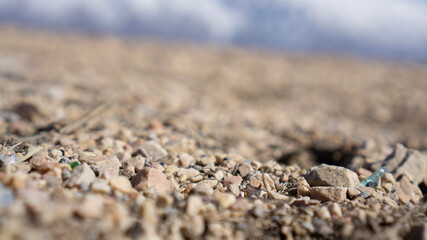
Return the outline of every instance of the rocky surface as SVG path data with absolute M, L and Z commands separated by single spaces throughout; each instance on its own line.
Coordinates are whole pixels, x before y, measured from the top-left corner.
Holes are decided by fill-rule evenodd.
M 384 63 L 322 57 L 305 58 L 300 56 L 287 57 L 257 52 L 136 42 L 129 40 L 75 36 L 56 36 L 51 34 L 19 31 L 3 27 L 0 42 L 0 199 L 0 239 L 313 239 L 425 239 L 427 222 L 425 197 L 427 175 L 425 129 L 427 91 L 425 66 Z M 368 186 L 360 186 L 360 182 L 382 167 L 387 167 L 388 172 Z

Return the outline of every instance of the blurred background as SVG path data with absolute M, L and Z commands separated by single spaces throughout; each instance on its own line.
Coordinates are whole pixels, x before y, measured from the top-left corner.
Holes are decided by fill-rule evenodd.
M 423 61 L 427 61 L 427 2 L 423 0 L 361 0 L 357 1 L 345 0 L 208 0 L 201 1 L 185 0 L 125 0 L 121 1 L 109 0 L 64 0 L 60 1 L 42 0 L 0 0 L 0 22 L 5 23 L 15 23 L 23 26 L 62 31 L 76 31 L 89 33 L 144 37 L 225 45 L 246 46 L 291 52 L 348 54 L 385 59 Z
M 42 143 L 40 133 L 56 134 L 56 130 L 102 103 L 111 102 L 107 116 L 88 129 L 90 133 L 116 137 L 121 127 L 134 133 L 139 137 L 166 142 L 177 137 L 189 139 L 207 151 L 235 152 L 249 158 L 265 161 L 276 159 L 286 163 L 295 157 L 300 164 L 305 160 L 321 162 L 349 159 L 363 146 L 378 147 L 376 151 L 385 151 L 382 146 L 391 146 L 399 142 L 416 149 L 427 150 L 427 64 L 427 1 L 421 0 L 213 0 L 64 0 L 60 1 L 38 0 L 0 0 L 0 135 L 32 138 Z

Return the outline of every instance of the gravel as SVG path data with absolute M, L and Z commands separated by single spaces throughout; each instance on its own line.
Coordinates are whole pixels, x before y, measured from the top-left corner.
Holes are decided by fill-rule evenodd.
M 49 33 L 27 32 L 2 27 L 0 43 L 0 179 L 0 239 L 300 239 L 401 239 L 426 236 L 426 148 L 425 134 L 426 68 L 422 65 L 404 65 L 327 57 L 282 56 L 246 50 L 220 49 L 76 36 L 59 36 Z M 360 181 L 385 165 L 388 170 L 374 186 L 360 186 Z M 15 69 L 5 68 L 5 60 L 17 63 Z M 9 78 L 11 72 L 22 80 L 16 81 Z

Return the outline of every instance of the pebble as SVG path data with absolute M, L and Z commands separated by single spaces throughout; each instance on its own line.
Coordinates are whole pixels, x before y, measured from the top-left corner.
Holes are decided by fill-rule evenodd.
M 360 185 L 359 178 L 358 180 L 358 175 L 354 172 L 348 169 L 342 167 L 326 165 L 327 164 L 322 164 L 322 165 L 311 168 L 308 173 L 306 177 L 307 182 L 312 186 L 322 186 L 345 187 L 355 187 Z
M 177 175 L 179 177 L 180 181 L 184 181 L 188 179 L 190 179 L 198 175 L 200 175 L 200 172 L 197 170 L 193 168 L 187 168 L 189 169 L 181 168 L 182 169 L 178 170 Z
M 209 185 L 211 184 L 205 183 L 199 183 L 194 189 L 193 187 L 193 191 L 195 191 L 195 192 L 200 194 L 211 195 L 213 194 L 213 190 L 212 186 Z
M 321 206 L 323 207 L 318 208 L 316 211 L 317 216 L 319 216 L 319 218 L 327 220 L 331 219 L 331 215 L 329 211 L 326 206 Z
M 111 189 L 111 188 L 108 184 L 106 180 L 102 180 L 98 179 L 93 183 L 92 183 L 91 187 L 92 191 L 102 193 L 106 193 L 106 194 L 110 193 Z
M 342 216 L 342 212 L 341 208 L 339 204 L 335 202 L 334 202 L 330 205 L 329 210 L 331 215 L 334 216 L 340 217 Z
M 162 193 L 170 193 L 172 192 L 174 188 L 172 183 L 168 180 L 165 174 L 159 170 L 154 168 L 147 167 L 142 170 L 134 177 L 131 179 L 132 186 L 138 190 L 154 190 L 155 192 Z
M 130 193 L 134 192 L 134 190 L 130 182 L 127 178 L 120 176 L 114 176 L 116 177 L 112 177 L 109 182 L 110 182 L 111 187 L 116 190 L 120 191 L 124 193 Z
M 189 154 L 187 153 L 179 153 L 179 162 L 181 167 L 186 168 L 187 168 L 195 164 L 196 162 L 195 158 Z
M 253 167 L 249 164 L 244 162 L 245 163 L 243 163 L 239 166 L 238 170 L 241 176 L 242 177 L 244 178 L 245 177 L 250 173 L 254 171 Z
M 239 186 L 240 186 L 243 179 L 241 178 L 243 177 L 237 176 L 231 176 L 229 177 L 225 177 L 222 182 L 225 188 L 226 187 L 227 187 L 232 184 Z
M 140 149 L 146 152 L 149 156 L 144 156 L 147 157 L 151 157 L 154 159 L 166 157 L 168 154 L 167 152 L 160 144 L 153 140 L 151 140 L 143 143 L 138 149 Z
M 298 178 L 297 183 L 296 183 L 298 195 L 303 196 L 309 196 L 310 194 L 310 186 L 305 179 L 306 178 L 300 177 L 302 178 Z
M 404 201 L 401 202 L 408 202 L 407 200 L 408 198 L 404 195 L 406 194 L 413 203 L 418 204 L 423 197 L 422 191 L 421 191 L 417 185 L 412 184 L 406 176 L 404 176 L 399 180 L 398 185 L 399 191 L 397 191 L 400 199 L 403 197 Z
M 312 187 L 310 190 L 310 194 L 311 198 L 317 199 L 321 201 L 330 201 L 341 202 L 345 200 L 346 198 L 347 188 L 343 187 L 326 187 L 321 186 L 317 187 Z
M 99 195 L 91 194 L 87 194 L 84 199 L 82 203 L 80 204 L 76 210 L 76 214 L 81 217 L 86 218 L 99 218 L 102 216 L 104 207 L 103 202 L 103 197 Z
M 220 170 L 216 171 L 213 175 L 216 180 L 221 181 L 224 179 L 224 172 L 223 170 Z
M 90 167 L 85 163 L 82 164 L 74 168 L 69 179 L 65 181 L 65 186 L 72 187 L 80 187 L 82 184 L 88 186 L 94 181 L 96 177 L 94 173 Z
M 142 203 L 141 208 L 141 218 L 143 221 L 144 222 L 153 226 L 156 226 L 158 222 L 158 218 L 157 209 L 154 201 L 150 199 L 148 199 Z
M 227 188 L 234 196 L 238 197 L 240 194 L 240 190 L 238 185 L 236 184 L 231 184 L 227 186 Z
M 200 214 L 203 209 L 204 205 L 202 198 L 198 196 L 193 195 L 189 197 L 188 198 L 187 200 L 186 213 L 191 216 L 196 216 Z
M 361 193 L 362 192 L 356 189 L 357 188 L 350 187 L 349 189 L 348 187 L 347 194 L 349 198 L 349 199 L 353 199 L 360 195 Z
M 218 192 L 214 192 L 214 194 L 213 194 L 215 199 L 222 208 L 226 209 L 232 205 L 236 202 L 236 198 L 235 196 L 231 194 Z
M 262 184 L 261 180 L 257 179 L 254 175 L 249 181 L 249 183 L 252 187 L 256 188 L 260 188 Z

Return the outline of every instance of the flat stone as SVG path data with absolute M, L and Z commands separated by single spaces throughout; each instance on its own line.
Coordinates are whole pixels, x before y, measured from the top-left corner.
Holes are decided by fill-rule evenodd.
M 360 183 L 358 177 L 356 173 L 348 169 L 342 167 L 326 165 L 327 164 L 323 164 L 316 167 L 311 168 L 306 176 L 306 179 L 310 186 L 324 186 L 345 187 L 357 187 Z
M 192 190 L 195 191 L 197 193 L 202 194 L 209 195 L 213 194 L 213 188 L 207 183 L 200 183 Z
M 162 158 L 167 156 L 168 154 L 166 150 L 158 143 L 156 141 L 150 140 L 152 141 L 147 141 L 142 144 L 138 149 L 142 150 L 140 151 L 144 151 L 150 156 L 144 156 L 147 157 L 151 157 L 155 159 L 158 158 Z
M 357 188 L 349 188 L 348 187 L 347 194 L 349 198 L 349 199 L 353 199 L 360 195 L 361 193 L 361 191 L 356 189 Z
M 200 172 L 197 170 L 193 168 L 187 168 L 189 169 L 181 168 L 182 169 L 178 170 L 177 175 L 179 177 L 180 181 L 184 181 L 188 179 L 190 179 L 198 175 L 200 175 Z
M 147 190 L 151 189 L 159 193 L 170 193 L 172 192 L 174 188 L 172 183 L 168 180 L 165 174 L 159 170 L 154 168 L 147 167 L 142 170 L 134 177 L 131 179 L 132 186 L 138 190 Z
M 231 184 L 227 186 L 227 188 L 234 196 L 238 197 L 240 193 L 240 190 L 238 185 L 234 184 Z
M 321 186 L 317 187 L 312 187 L 310 190 L 310 194 L 311 198 L 317 199 L 321 201 L 328 201 L 341 202 L 345 200 L 346 198 L 347 188 L 343 187 L 326 187 Z
M 417 185 L 421 183 L 427 175 L 427 159 L 424 159 L 420 152 L 418 151 L 412 150 L 408 150 L 408 155 L 395 171 L 395 175 L 397 179 L 401 176 L 405 175 L 411 178 L 412 181 Z
M 239 166 L 238 170 L 240 174 L 243 178 L 247 176 L 250 173 L 254 171 L 253 167 L 249 164 L 245 162 L 243 163 Z
M 82 184 L 88 186 L 94 181 L 96 177 L 94 173 L 90 167 L 85 163 L 82 164 L 74 168 L 69 179 L 64 183 L 65 186 L 70 187 L 80 187 Z
M 224 186 L 224 187 L 228 187 L 229 185 L 234 184 L 238 186 L 240 186 L 243 179 L 241 178 L 243 177 L 237 176 L 231 176 L 229 177 L 225 177 L 223 181 L 222 182 Z
M 120 176 L 115 176 L 110 179 L 110 184 L 113 189 L 120 191 L 124 193 L 130 193 L 134 191 L 130 182 L 127 178 Z
M 109 176 L 118 176 L 120 168 L 122 165 L 118 158 L 115 156 L 103 156 L 99 157 L 94 157 L 82 158 L 81 161 L 90 164 L 95 165 L 101 174 L 106 174 Z
M 189 166 L 194 165 L 196 161 L 195 158 L 187 153 L 179 153 L 179 161 L 180 165 L 184 168 L 188 168 Z
M 403 191 L 406 195 L 408 195 L 410 199 L 413 203 L 418 204 L 419 202 L 423 197 L 422 191 L 421 191 L 417 185 L 412 184 L 406 176 L 404 176 L 399 180 L 399 184 L 398 184 L 401 189 L 399 192 Z M 400 194 L 398 192 L 399 196 L 400 198 Z
M 103 180 L 103 181 L 98 178 L 92 185 L 91 187 L 92 191 L 102 193 L 106 193 L 106 194 L 110 193 L 111 189 L 111 188 L 108 184 L 106 180 Z

